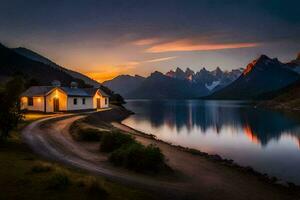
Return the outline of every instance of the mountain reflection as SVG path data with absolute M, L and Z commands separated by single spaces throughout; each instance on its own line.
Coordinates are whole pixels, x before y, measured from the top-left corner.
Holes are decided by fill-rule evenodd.
M 278 140 L 283 133 L 292 135 L 298 139 L 300 138 L 299 118 L 282 113 L 259 108 L 260 109 L 256 109 L 244 102 L 228 101 L 199 101 L 195 100 L 183 101 L 170 100 L 154 101 L 146 101 L 129 101 L 127 108 L 131 109 L 137 113 L 137 115 L 133 117 L 136 122 L 141 122 L 145 120 L 149 121 L 153 127 L 167 126 L 172 130 L 177 130 L 178 133 L 182 129 L 186 129 L 188 133 L 197 128 L 201 129 L 201 132 L 205 134 L 208 129 L 213 129 L 218 135 L 224 127 L 229 127 L 232 129 L 242 129 L 244 133 L 253 143 L 257 143 L 264 146 L 271 140 Z

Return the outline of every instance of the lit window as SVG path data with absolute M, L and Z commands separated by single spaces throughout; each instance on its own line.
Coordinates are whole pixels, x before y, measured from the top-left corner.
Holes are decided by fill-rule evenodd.
M 82 99 L 82 103 L 84 106 L 85 102 L 85 98 Z
M 73 104 L 76 105 L 77 105 L 77 98 L 74 98 L 73 100 Z
M 33 106 L 33 97 L 28 97 L 28 106 Z

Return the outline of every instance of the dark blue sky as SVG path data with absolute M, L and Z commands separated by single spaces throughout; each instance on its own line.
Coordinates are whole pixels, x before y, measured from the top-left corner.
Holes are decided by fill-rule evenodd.
M 155 70 L 166 71 L 174 67 L 190 68 L 197 70 L 203 67 L 212 69 L 218 66 L 224 69 L 229 69 L 243 67 L 250 61 L 262 53 L 286 61 L 295 57 L 300 50 L 300 1 L 266 0 L 257 1 L 209 0 L 205 1 L 177 0 L 145 1 L 141 0 L 105 1 L 65 1 L 1 0 L 0 13 L 0 41 L 10 47 L 23 46 L 27 47 L 45 55 L 56 62 L 67 67 L 81 71 L 99 80 L 103 80 L 122 73 L 146 75 Z

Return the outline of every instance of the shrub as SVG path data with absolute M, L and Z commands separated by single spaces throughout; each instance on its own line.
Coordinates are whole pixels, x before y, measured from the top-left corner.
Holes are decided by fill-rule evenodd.
M 107 191 L 106 191 L 95 177 L 89 176 L 84 178 L 83 178 L 79 180 L 78 185 L 84 187 L 90 194 L 94 194 L 102 196 L 106 196 L 107 195 Z
M 103 134 L 103 132 L 99 131 L 100 130 L 89 128 L 85 128 L 87 129 L 80 129 L 78 132 L 79 139 L 83 141 L 100 141 Z
M 56 171 L 50 176 L 49 181 L 49 188 L 52 189 L 64 189 L 70 185 L 71 183 L 68 173 L 65 171 L 60 169 L 56 169 Z
M 119 148 L 124 145 L 129 145 L 127 144 L 135 143 L 135 141 L 133 137 L 129 135 L 121 133 L 122 132 L 116 131 L 112 131 L 114 132 L 104 134 L 101 141 L 100 150 L 104 152 L 111 152 Z
M 165 166 L 164 163 L 164 157 L 159 148 L 153 145 L 150 145 L 146 147 L 139 143 L 130 143 L 132 144 L 125 145 L 118 149 L 113 152 L 110 156 L 109 160 L 114 164 L 118 166 L 122 166 L 132 170 L 139 171 L 157 171 L 161 169 Z
M 78 122 L 76 122 L 72 124 L 70 128 L 70 131 L 73 138 L 78 141 L 100 141 L 103 133 L 103 131 L 99 131 L 98 129 L 88 128 L 82 128 Z
M 49 172 L 49 171 L 53 170 L 53 166 L 51 164 L 44 162 L 40 162 L 38 163 L 37 163 L 34 165 L 33 166 L 31 169 L 32 172 L 35 173 Z

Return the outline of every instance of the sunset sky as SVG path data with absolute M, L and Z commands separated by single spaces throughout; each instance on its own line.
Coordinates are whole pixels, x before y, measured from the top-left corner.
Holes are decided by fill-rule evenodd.
M 164 72 L 179 67 L 184 69 L 188 67 L 194 70 L 198 70 L 203 67 L 213 69 L 218 66 L 227 70 L 243 67 L 254 58 L 261 54 L 266 54 L 272 57 L 277 57 L 284 62 L 293 59 L 300 50 L 300 0 L 288 1 L 281 0 L 242 1 L 209 0 L 205 1 L 197 0 L 147 0 L 118 0 L 88 0 L 84 1 L 52 0 L 41 1 L 27 0 L 1 0 L 0 11 L 0 42 L 9 47 L 23 46 L 33 50 L 47 57 L 65 67 L 82 72 L 99 81 L 110 79 L 119 74 L 137 74 L 145 76 L 156 70 Z

